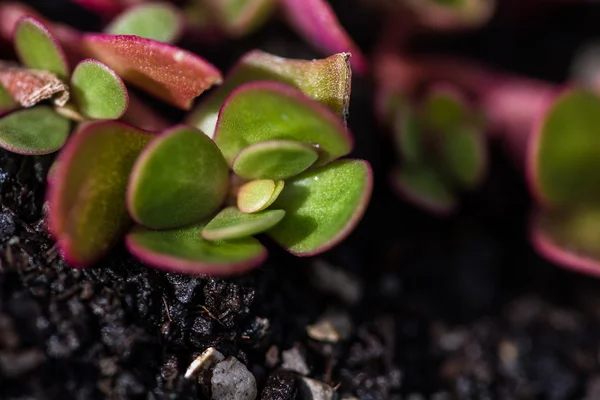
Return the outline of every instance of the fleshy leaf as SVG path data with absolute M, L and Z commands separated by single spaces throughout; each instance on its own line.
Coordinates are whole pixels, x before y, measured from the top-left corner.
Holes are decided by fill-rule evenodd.
M 153 95 L 182 109 L 190 109 L 193 99 L 215 84 L 219 84 L 223 80 L 220 72 L 212 65 L 200 57 L 183 49 L 153 40 L 130 35 L 120 35 L 88 34 L 83 37 L 83 46 L 91 56 L 100 60 L 113 69 L 123 79 Z
M 450 213 L 455 209 L 457 202 L 455 195 L 451 191 L 440 175 L 432 169 L 422 166 L 416 167 L 410 167 L 392 170 L 391 177 L 391 185 L 397 192 L 399 196 L 413 204 L 426 210 L 439 215 L 446 215 Z
M 117 121 L 100 121 L 87 123 L 73 136 L 60 153 L 56 161 L 59 166 L 53 173 L 52 183 L 49 187 L 48 198 L 50 211 L 49 218 L 49 226 L 67 260 L 73 265 L 79 267 L 89 266 L 101 257 L 119 238 L 127 229 L 131 222 L 127 212 L 125 199 L 127 184 L 131 170 L 139 154 L 153 136 L 143 131 Z
M 249 179 L 286 179 L 302 172 L 311 166 L 318 159 L 318 152 L 312 147 L 295 141 L 279 140 L 268 141 L 260 142 L 245 148 L 236 156 L 233 162 L 233 171 L 242 178 Z
M 245 213 L 252 213 L 264 210 L 273 203 L 281 192 L 284 186 L 284 181 L 275 181 L 268 179 L 264 179 L 262 180 L 256 180 L 248 182 L 241 186 L 238 191 L 237 204 L 239 210 Z
M 426 156 L 426 142 L 425 137 L 426 133 L 421 120 L 410 107 L 406 106 L 398 109 L 393 121 L 393 129 L 395 141 L 400 155 L 403 161 L 407 163 L 421 163 Z
M 211 220 L 202 231 L 202 237 L 208 240 L 226 240 L 237 239 L 252 236 L 269 230 L 283 219 L 285 215 L 285 211 L 281 210 L 267 210 L 254 213 L 246 213 L 239 210 L 235 207 L 228 207 L 224 209 Z
M 224 30 L 229 35 L 235 37 L 240 37 L 249 33 L 255 30 L 266 21 L 271 14 L 278 0 L 209 0 L 205 3 L 213 12 L 219 23 L 220 28 Z
M 54 112 L 50 106 L 39 106 L 34 108 L 17 111 L 1 118 L 0 119 L 0 147 L 19 154 L 47 154 L 52 153 L 60 149 L 64 144 L 68 136 L 70 129 L 70 122 L 66 119 Z
M 600 276 L 600 209 L 597 205 L 593 206 L 575 207 L 568 210 L 545 211 L 537 212 L 532 221 L 531 236 L 534 247 L 546 258 L 559 265 L 591 275 Z
M 109 34 L 118 35 L 133 35 L 166 43 L 174 43 L 178 41 L 182 34 L 185 23 L 185 18 L 179 10 L 173 4 L 164 2 L 153 2 L 138 5 L 127 9 L 119 15 L 106 27 L 104 31 Z
M 74 70 L 71 79 L 71 85 L 74 99 L 81 113 L 86 117 L 92 119 L 119 119 L 125 112 L 128 105 L 128 92 L 122 80 L 114 71 L 104 64 L 96 60 L 88 59 L 79 63 Z
M 204 228 L 205 224 L 198 224 L 173 230 L 152 230 L 136 225 L 128 234 L 126 238 L 126 244 L 129 251 L 137 258 L 149 265 L 159 269 L 180 273 L 195 274 L 204 274 L 218 276 L 226 276 L 242 273 L 258 266 L 267 258 L 267 251 L 256 239 L 249 237 L 227 241 L 209 241 L 202 238 L 201 233 Z
M 331 109 L 343 118 L 346 116 L 349 103 L 351 86 L 351 71 L 348 63 L 349 53 L 335 54 L 326 58 L 317 60 L 306 60 L 283 58 L 258 50 L 254 50 L 243 56 L 239 62 L 230 72 L 226 78 L 223 85 L 218 88 L 204 100 L 200 104 L 188 117 L 188 123 L 199 128 L 213 138 L 219 111 L 224 101 L 235 88 L 250 81 L 267 80 L 286 83 L 299 89 L 306 95 L 318 101 Z
M 307 97 L 298 90 L 287 85 L 275 82 L 260 81 L 244 84 L 233 92 L 222 107 L 216 129 L 215 140 L 230 165 L 240 151 L 249 146 L 260 142 L 274 140 L 294 140 L 314 147 L 319 153 L 317 164 L 321 165 L 347 154 L 352 150 L 353 141 L 342 121 L 328 109 L 317 102 Z
M 544 204 L 556 206 L 572 205 L 600 201 L 600 186 L 597 182 L 597 172 L 600 168 L 600 97 L 584 90 L 573 89 L 565 92 L 555 100 L 539 126 L 538 131 L 532 134 L 527 162 L 530 174 L 530 182 L 537 197 Z
M 477 129 L 465 127 L 454 131 L 445 132 L 440 135 L 440 151 L 445 169 L 455 182 L 464 187 L 471 188 L 477 185 L 483 179 L 487 165 L 486 158 L 486 151 L 484 141 L 484 133 Z
M 425 101 L 423 118 L 431 129 L 442 131 L 447 131 L 456 129 L 468 121 L 468 112 L 465 104 L 465 100 L 461 97 L 460 93 L 450 88 L 441 87 L 430 91 Z
M 228 190 L 228 167 L 219 150 L 212 140 L 195 128 L 180 125 L 160 135 L 144 150 L 136 162 L 131 175 L 127 196 L 129 212 L 135 221 L 145 226 L 155 229 L 173 228 L 200 221 L 204 217 L 214 212 L 223 202 Z
M 4 114 L 5 112 L 10 111 L 18 107 L 18 104 L 1 84 L 0 87 L 0 115 Z
M 368 69 L 367 62 L 364 56 L 343 28 L 334 13 L 331 7 L 326 0 L 282 0 L 281 5 L 288 21 L 305 40 L 325 54 L 348 52 L 352 54 L 350 62 L 355 71 L 360 74 L 365 74 Z
M 282 209 L 286 211 L 284 219 L 268 232 L 273 239 L 290 252 L 298 256 L 310 256 L 326 251 L 340 242 L 351 232 L 362 217 L 371 195 L 372 187 L 372 172 L 369 164 L 362 160 L 339 160 L 317 169 L 312 169 L 286 181 L 286 186 L 272 206 L 277 209 Z
M 31 17 L 25 17 L 18 21 L 14 34 L 14 43 L 15 49 L 22 64 L 30 68 L 49 72 L 54 74 L 63 81 L 67 79 L 69 73 L 69 69 L 64 52 L 52 33 L 39 21 Z
M 28 108 L 42 101 L 49 99 L 53 99 L 54 104 L 60 107 L 65 105 L 69 99 L 70 96 L 68 87 L 52 73 L 45 71 L 33 70 L 17 67 L 7 63 L 0 62 L 0 84 L 10 96 L 20 104 L 23 108 Z

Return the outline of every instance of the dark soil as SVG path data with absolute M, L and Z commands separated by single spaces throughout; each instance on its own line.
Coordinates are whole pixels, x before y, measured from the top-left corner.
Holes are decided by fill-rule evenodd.
M 434 219 L 399 201 L 386 187 L 386 174 L 393 162 L 390 144 L 372 119 L 370 82 L 356 78 L 354 83 L 350 124 L 357 138 L 356 156 L 371 160 L 376 173 L 375 192 L 365 219 L 343 244 L 316 260 L 297 259 L 270 245 L 271 257 L 263 267 L 243 277 L 227 280 L 173 275 L 146 268 L 118 248 L 98 266 L 85 270 L 70 269 L 61 259 L 43 227 L 45 176 L 53 156 L 23 157 L 0 151 L 0 399 L 205 399 L 205 387 L 182 376 L 193 359 L 210 346 L 243 362 L 256 378 L 261 399 L 298 399 L 299 374 L 282 368 L 280 353 L 296 346 L 308 364 L 309 376 L 334 386 L 342 398 L 377 399 L 600 399 L 600 282 L 553 266 L 532 253 L 525 236 L 529 200 L 521 178 L 495 147 L 490 178 L 479 192 L 467 197 L 459 215 L 445 220 Z M 564 80 L 574 49 L 596 33 L 600 7 L 591 5 L 552 10 L 516 20 L 507 19 L 504 12 L 486 28 L 468 36 L 444 38 L 429 45 L 468 54 L 525 74 L 557 81 Z M 255 46 L 287 56 L 312 57 L 317 56 L 277 21 L 258 34 L 228 47 L 201 52 L 225 70 L 241 54 Z M 378 23 L 375 14 L 334 0 L 343 21 L 365 50 L 372 48 Z M 331 309 L 353 321 L 349 338 L 330 344 L 309 338 L 306 328 Z M 39 1 L 33 4 L 50 17 L 90 30 L 100 23 L 94 16 L 65 1 Z M 319 262 L 328 262 L 354 278 L 353 283 L 318 278 Z M 172 110 L 163 110 L 174 119 L 181 115 Z

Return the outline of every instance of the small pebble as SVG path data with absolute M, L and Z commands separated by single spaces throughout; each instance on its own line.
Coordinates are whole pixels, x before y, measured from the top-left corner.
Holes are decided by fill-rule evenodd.
M 318 381 L 310 378 L 302 377 L 299 383 L 299 400 L 329 400 L 333 399 L 334 391 L 332 387 L 323 382 Z
M 322 316 L 315 324 L 309 325 L 306 327 L 307 333 L 311 338 L 315 340 L 335 343 L 341 340 L 347 339 L 352 334 L 352 322 L 348 314 L 341 312 L 329 311 Z
M 304 357 L 296 346 L 291 349 L 283 351 L 282 354 L 283 363 L 282 368 L 287 370 L 296 372 L 302 375 L 308 375 L 310 371 L 308 367 Z
M 212 400 L 255 400 L 257 395 L 257 390 L 256 381 L 253 375 L 248 370 L 244 364 L 231 356 L 226 359 L 218 363 L 214 368 L 211 380 L 212 394 Z

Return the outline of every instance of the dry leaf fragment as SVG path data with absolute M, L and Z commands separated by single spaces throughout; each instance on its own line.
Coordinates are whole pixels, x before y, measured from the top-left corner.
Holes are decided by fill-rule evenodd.
M 14 100 L 18 102 L 22 107 L 27 108 L 32 106 L 44 100 L 53 99 L 53 103 L 57 106 L 62 107 L 69 101 L 69 89 L 57 76 L 47 71 L 33 70 L 22 68 L 12 64 L 0 62 L 0 84 L 4 87 Z

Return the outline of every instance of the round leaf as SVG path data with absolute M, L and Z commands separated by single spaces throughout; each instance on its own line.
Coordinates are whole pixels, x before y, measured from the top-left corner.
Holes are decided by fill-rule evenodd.
M 238 192 L 237 203 L 239 209 L 243 212 L 248 213 L 252 213 L 263 210 L 270 206 L 276 199 L 283 189 L 284 185 L 284 181 L 275 181 L 266 179 L 268 180 L 257 180 L 248 182 L 239 188 Z
M 538 213 L 533 220 L 531 234 L 534 247 L 546 258 L 559 265 L 588 274 L 600 276 L 600 209 L 597 205 L 592 207 L 586 206 L 567 210 L 545 211 Z
M 233 92 L 222 107 L 217 125 L 215 140 L 230 165 L 240 151 L 249 146 L 260 142 L 280 139 L 297 141 L 314 147 L 320 153 L 317 163 L 321 165 L 347 154 L 351 151 L 353 142 L 351 137 L 341 120 L 327 108 L 303 95 L 300 91 L 284 84 L 273 82 L 260 81 L 244 84 Z
M 242 84 L 252 81 L 263 80 L 275 81 L 286 83 L 299 89 L 306 95 L 323 104 L 343 118 L 346 116 L 349 104 L 351 85 L 351 71 L 348 63 L 349 53 L 335 54 L 324 59 L 312 60 L 293 59 L 280 57 L 258 50 L 254 50 L 245 54 L 227 76 L 223 84 L 203 100 L 188 118 L 188 123 L 199 128 L 209 136 L 213 138 L 219 111 L 223 103 L 232 91 Z
M 324 167 L 307 171 L 287 181 L 284 189 L 273 204 L 274 208 L 286 210 L 286 217 L 273 228 L 267 232 L 275 241 L 292 253 L 299 256 L 310 256 L 326 251 L 340 242 L 351 232 L 362 217 L 372 192 L 372 172 L 369 164 L 362 160 L 338 160 Z
M 48 106 L 39 106 L 34 108 L 17 111 L 0 119 L 0 147 L 4 148 L 12 152 L 23 154 L 47 154 L 52 153 L 60 149 L 64 144 L 70 131 L 70 121 L 56 113 Z
M 219 21 L 219 26 L 230 35 L 235 37 L 239 37 L 247 34 L 254 30 L 267 20 L 276 4 L 277 0 L 208 0 L 207 4 L 214 12 Z
M 425 100 L 423 117 L 429 128 L 442 132 L 459 128 L 463 124 L 468 121 L 468 111 L 464 100 L 459 92 L 449 87 L 441 87 L 430 90 Z
M 89 122 L 76 132 L 55 161 L 59 167 L 54 170 L 51 184 L 48 191 L 49 213 L 49 226 L 67 260 L 74 266 L 83 267 L 91 265 L 109 249 L 127 229 L 131 222 L 126 209 L 125 196 L 130 172 L 140 152 L 153 136 L 138 129 L 116 121 Z
M 0 85 L 0 115 L 4 114 L 5 112 L 10 111 L 18 107 L 18 103 L 14 100 L 2 85 Z
M 83 37 L 83 48 L 93 57 L 103 62 L 113 69 L 120 77 L 147 92 L 182 109 L 190 109 L 193 99 L 215 84 L 219 84 L 222 80 L 220 72 L 212 65 L 195 54 L 173 46 L 153 40 L 131 35 L 88 34 Z
M 431 169 L 424 167 L 411 167 L 401 169 L 393 170 L 391 176 L 391 184 L 400 197 L 428 211 L 441 215 L 445 215 L 450 213 L 455 209 L 457 200 L 451 191 L 438 173 Z
M 260 142 L 245 148 L 235 157 L 232 168 L 235 173 L 241 177 L 247 179 L 286 179 L 302 172 L 311 166 L 318 159 L 318 153 L 314 148 L 298 142 L 282 140 L 268 141 Z
M 260 265 L 266 259 L 267 253 L 265 248 L 255 239 L 250 237 L 228 241 L 209 241 L 202 238 L 201 233 L 204 228 L 204 223 L 173 230 L 152 230 L 139 226 L 134 227 L 126 237 L 126 244 L 129 251 L 144 263 L 156 268 L 179 273 L 227 276 L 241 273 Z
M 541 123 L 537 132 L 532 135 L 528 164 L 530 171 L 531 183 L 536 194 L 543 203 L 556 206 L 580 204 L 600 200 L 600 184 L 597 184 L 597 172 L 600 168 L 600 98 L 593 93 L 575 89 L 567 91 L 557 98 Z
M 128 105 L 128 92 L 122 80 L 114 71 L 104 64 L 95 60 L 90 59 L 82 61 L 78 64 L 73 72 L 71 79 L 71 84 L 72 94 L 81 114 L 90 119 L 119 119 L 125 112 Z
M 400 155 L 405 163 L 421 163 L 426 157 L 426 133 L 418 116 L 414 114 L 413 110 L 407 106 L 405 106 L 397 110 L 393 123 L 394 138 Z
M 104 30 L 107 33 L 115 35 L 133 35 L 166 43 L 175 43 L 181 36 L 185 22 L 185 18 L 178 9 L 169 3 L 161 2 L 147 3 L 131 7 L 116 17 Z
M 486 151 L 484 141 L 484 133 L 477 129 L 473 128 L 464 128 L 440 134 L 440 152 L 446 171 L 452 178 L 456 182 L 461 186 L 471 188 L 480 183 L 486 171 Z
M 22 64 L 30 68 L 35 69 L 42 70 L 53 73 L 63 81 L 67 79 L 69 73 L 69 69 L 64 52 L 51 32 L 39 21 L 31 17 L 24 17 L 18 22 L 14 32 L 14 42 L 15 50 Z
M 285 211 L 281 210 L 266 210 L 251 214 L 242 212 L 235 207 L 227 207 L 211 220 L 202 231 L 202 237 L 208 240 L 227 240 L 248 237 L 266 231 L 274 226 L 282 220 L 285 215 Z
M 200 131 L 190 127 L 178 126 L 160 135 L 144 150 L 135 164 L 131 176 L 127 195 L 129 212 L 135 221 L 145 226 L 156 229 L 174 228 L 196 222 L 215 211 L 223 202 L 228 190 L 228 167 L 215 143 Z

